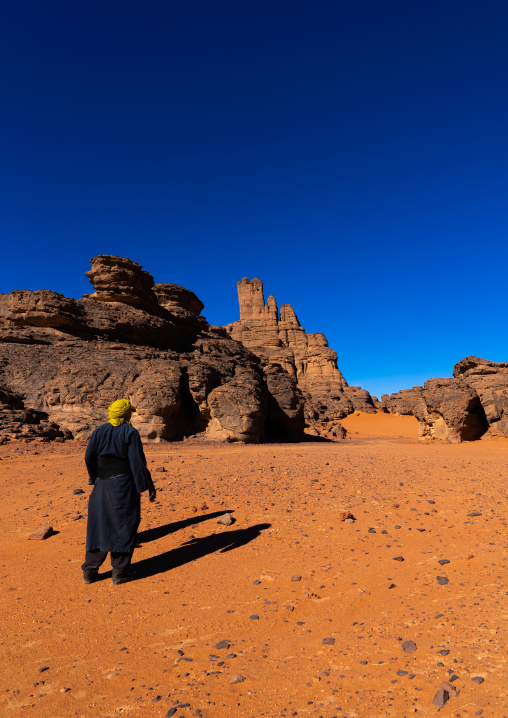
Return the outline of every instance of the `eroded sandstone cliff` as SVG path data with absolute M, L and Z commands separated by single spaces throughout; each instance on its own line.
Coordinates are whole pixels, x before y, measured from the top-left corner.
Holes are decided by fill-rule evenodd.
M 280 366 L 293 378 L 303 395 L 305 417 L 314 433 L 336 437 L 342 433 L 336 420 L 346 416 L 356 409 L 372 413 L 376 410 L 368 392 L 358 387 L 349 387 L 337 365 L 337 353 L 329 347 L 325 335 L 321 333 L 306 333 L 290 304 L 281 304 L 280 315 L 275 298 L 270 295 L 265 305 L 262 281 L 258 279 L 243 278 L 237 285 L 241 319 L 225 326 L 229 334 L 257 355 L 266 371 L 269 367 Z
M 0 296 L 0 440 L 15 438 L 84 438 L 104 419 L 108 403 L 119 397 L 128 397 L 137 409 L 133 422 L 144 439 L 153 441 L 174 440 L 197 434 L 213 439 L 255 442 L 268 438 L 287 439 L 300 437 L 304 424 L 301 395 L 293 378 L 286 372 L 272 367 L 264 371 L 258 358 L 219 327 L 210 327 L 200 313 L 204 305 L 193 292 L 173 284 L 154 284 L 153 277 L 138 264 L 126 258 L 101 255 L 91 260 L 92 268 L 87 274 L 96 291 L 77 301 L 48 290 L 14 292 Z

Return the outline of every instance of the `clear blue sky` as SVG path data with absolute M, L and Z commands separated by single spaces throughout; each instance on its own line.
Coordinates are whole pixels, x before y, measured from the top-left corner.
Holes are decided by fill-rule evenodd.
M 195 291 L 205 303 L 204 315 L 215 325 L 238 319 L 236 280 L 260 277 L 279 303 L 292 303 L 306 331 L 324 331 L 339 357 L 339 365 L 349 384 L 360 384 L 377 395 L 420 383 L 432 376 L 449 376 L 454 363 L 470 353 L 498 361 L 508 361 L 506 281 L 508 211 L 508 2 L 502 0 L 237 0 L 5 0 L 0 29 L 1 98 L 0 129 L 0 290 L 50 288 L 75 298 L 91 289 L 84 274 L 96 253 L 116 254 L 137 260 L 160 281 L 179 283 Z

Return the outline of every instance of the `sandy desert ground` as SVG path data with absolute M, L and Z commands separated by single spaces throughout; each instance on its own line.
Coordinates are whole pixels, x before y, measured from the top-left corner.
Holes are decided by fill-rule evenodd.
M 354 415 L 344 421 L 351 438 L 343 442 L 245 446 L 183 443 L 147 446 L 146 453 L 159 492 L 156 504 L 142 500 L 142 524 L 134 560 L 138 578 L 129 584 L 112 586 L 108 564 L 99 583 L 84 586 L 81 571 L 89 490 L 83 460 L 84 444 L 7 444 L 0 447 L 1 505 L 1 565 L 0 714 L 46 718 L 131 716 L 135 718 L 261 716 L 360 717 L 424 715 L 501 717 L 507 715 L 508 585 L 506 566 L 506 506 L 508 440 L 487 441 L 458 445 L 419 442 L 414 418 Z M 58 533 L 43 541 L 28 540 L 28 534 L 47 523 Z M 448 703 L 439 711 L 433 700 L 443 681 L 450 683 Z M 230 510 L 237 520 L 229 527 L 217 525 L 217 517 Z M 355 517 L 353 524 L 339 520 L 340 512 L 349 510 Z

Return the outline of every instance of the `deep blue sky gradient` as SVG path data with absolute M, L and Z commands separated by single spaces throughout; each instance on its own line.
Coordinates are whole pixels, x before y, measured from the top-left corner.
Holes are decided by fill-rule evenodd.
M 75 298 L 91 290 L 85 275 L 91 257 L 100 253 L 124 255 L 141 263 L 159 281 L 171 281 L 194 290 L 205 303 L 204 315 L 215 325 L 238 319 L 236 281 L 244 276 L 261 278 L 280 303 L 292 303 L 305 330 L 325 332 L 349 384 L 360 384 L 377 395 L 414 385 L 432 376 L 450 376 L 454 363 L 470 353 L 498 361 L 507 361 L 505 266 L 507 259 L 508 138 L 508 3 L 504 0 L 223 0 L 82 0 L 6 0 L 0 30 L 1 95 L 0 132 L 0 290 L 49 288 Z

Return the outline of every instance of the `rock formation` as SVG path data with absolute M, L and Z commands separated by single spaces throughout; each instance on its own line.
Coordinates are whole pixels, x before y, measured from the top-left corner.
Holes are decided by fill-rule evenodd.
M 255 442 L 268 438 L 287 439 L 300 437 L 304 425 L 300 393 L 293 378 L 283 371 L 273 367 L 263 372 L 259 359 L 219 327 L 210 327 L 200 313 L 204 305 L 192 292 L 172 284 L 155 285 L 152 276 L 137 263 L 125 258 L 101 255 L 91 260 L 92 270 L 87 274 L 96 291 L 77 300 L 47 290 L 14 292 L 0 296 L 0 439 L 25 438 L 59 439 L 84 438 L 106 417 L 106 408 L 113 399 L 127 397 L 137 409 L 132 421 L 146 441 L 175 440 L 197 434 L 213 439 Z
M 498 363 L 471 356 L 456 363 L 453 372 L 453 379 L 430 379 L 421 387 L 401 391 L 390 396 L 383 394 L 382 403 L 384 410 L 399 414 L 415 415 L 419 422 L 420 438 L 434 438 L 443 439 L 454 443 L 495 436 L 508 436 L 508 363 Z
M 265 305 L 262 282 L 258 279 L 243 278 L 237 285 L 241 319 L 225 326 L 229 335 L 240 342 L 259 357 L 265 370 L 274 366 L 282 367 L 296 383 L 303 395 L 305 417 L 308 423 L 312 423 L 314 434 L 334 438 L 342 434 L 342 427 L 338 428 L 336 420 L 345 417 L 356 409 L 373 413 L 375 408 L 368 392 L 358 387 L 349 387 L 337 365 L 337 353 L 329 347 L 325 335 L 321 333 L 307 334 L 301 325 L 291 304 L 282 304 L 279 315 L 276 299 L 270 295 Z M 332 427 L 329 422 L 336 422 Z

